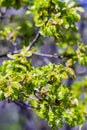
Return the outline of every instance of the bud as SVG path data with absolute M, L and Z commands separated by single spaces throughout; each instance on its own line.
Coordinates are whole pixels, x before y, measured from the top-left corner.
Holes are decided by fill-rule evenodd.
M 78 104 L 78 99 L 76 97 L 75 99 L 71 101 L 71 102 L 73 106 L 77 106 Z

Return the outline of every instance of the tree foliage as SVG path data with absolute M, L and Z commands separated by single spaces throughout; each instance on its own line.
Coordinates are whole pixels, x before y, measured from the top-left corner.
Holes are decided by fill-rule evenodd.
M 24 48 L 13 53 L 8 55 L 9 60 L 5 60 L 0 67 L 0 100 L 9 100 L 13 102 L 19 101 L 20 103 L 28 101 L 30 105 L 28 107 L 33 108 L 36 113 L 43 119 L 48 121 L 49 125 L 54 129 L 55 126 L 61 126 L 65 122 L 71 126 L 75 126 L 81 124 L 85 121 L 86 111 L 86 96 L 84 99 L 80 98 L 82 92 L 80 87 L 84 87 L 85 90 L 87 86 L 86 82 L 87 78 L 83 79 L 81 83 L 76 81 L 71 88 L 66 83 L 70 76 L 74 80 L 76 79 L 76 75 L 73 66 L 78 62 L 82 65 L 87 65 L 87 46 L 82 43 L 78 31 L 78 27 L 76 26 L 76 22 L 79 22 L 80 18 L 79 12 L 83 12 L 83 9 L 75 5 L 75 2 L 67 2 L 67 0 L 32 0 L 34 1 L 24 0 L 20 1 L 20 0 L 9 1 L 5 0 L 1 0 L 0 3 L 1 7 L 5 6 L 5 7 L 9 8 L 12 6 L 18 9 L 22 6 L 28 6 L 28 10 L 26 10 L 25 16 L 28 15 L 32 16 L 33 24 L 27 20 L 28 26 L 32 26 L 38 30 L 37 34 L 35 38 L 27 47 L 22 47 Z M 42 54 L 38 52 L 37 46 L 39 37 L 53 37 L 57 47 L 60 51 L 53 55 Z M 36 54 L 63 60 L 62 63 L 55 64 L 53 63 L 43 66 L 37 66 L 39 67 L 32 66 L 32 56 Z M 18 30 L 12 30 L 10 26 L 4 26 L 4 30 L 2 27 L 0 33 L 3 39 L 8 38 L 11 33 L 14 38 L 11 40 L 15 41 L 20 34 L 21 33 L 22 25 L 17 23 Z M 26 36 L 25 41 L 29 39 Z M 25 29 L 24 32 L 28 33 Z M 31 37 L 29 41 L 32 39 Z M 36 45 L 35 47 L 35 43 L 37 43 Z M 85 92 L 83 92 L 85 96 Z

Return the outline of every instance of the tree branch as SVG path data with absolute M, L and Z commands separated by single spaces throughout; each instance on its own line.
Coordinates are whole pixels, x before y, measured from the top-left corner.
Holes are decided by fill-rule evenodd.
M 21 52 L 21 49 L 16 51 L 5 53 L 7 54 L 0 55 L 0 59 L 1 58 L 7 57 L 8 54 L 15 55 L 13 54 L 17 54 Z
M 32 42 L 30 42 L 29 47 L 28 45 L 27 51 L 30 50 L 35 43 L 39 38 L 41 36 L 40 33 L 37 33 L 36 37 L 34 38 Z M 22 49 L 19 49 L 21 50 L 17 50 L 12 52 L 5 53 L 7 54 L 0 55 L 0 58 L 7 57 L 8 54 L 12 54 L 11 55 L 20 53 Z
M 86 7 L 87 5 L 87 3 L 80 3 L 75 6 L 82 7 Z
M 35 52 L 33 52 L 32 55 L 33 55 L 44 57 L 51 58 L 55 58 L 58 59 L 56 58 L 62 59 L 64 57 L 61 55 L 54 55 L 41 53 Z M 0 58 L 7 57 L 8 54 L 13 54 L 11 55 L 16 54 L 17 54 L 21 51 L 19 49 L 18 51 L 12 52 L 6 54 L 0 55 Z
M 31 54 L 43 57 L 52 58 L 57 58 L 62 59 L 64 57 L 62 56 L 58 55 L 60 56 L 56 55 L 46 54 L 42 53 L 34 52 Z
M 36 37 L 34 38 L 32 42 L 30 42 L 29 47 L 29 51 L 35 43 L 39 38 L 41 36 L 40 33 L 37 33 Z
M 12 102 L 19 106 L 26 109 L 33 109 L 31 108 L 35 109 L 39 109 L 38 108 L 33 106 L 20 101 L 15 100 Z

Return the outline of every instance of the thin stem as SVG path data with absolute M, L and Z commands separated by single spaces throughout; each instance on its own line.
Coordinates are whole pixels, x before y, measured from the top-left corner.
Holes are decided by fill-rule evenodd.
M 51 58 L 55 58 L 58 59 L 56 58 L 62 59 L 64 57 L 61 55 L 54 55 L 41 53 L 35 52 L 33 52 L 32 55 L 35 55 L 43 57 Z M 0 55 L 0 58 L 7 57 L 7 54 L 13 54 L 11 55 L 16 54 L 17 54 L 22 50 L 18 50 L 15 52 L 8 53 L 6 54 Z
M 80 125 L 79 128 L 79 130 L 83 129 L 82 128 L 82 125 Z
M 23 108 L 30 109 L 35 108 L 33 109 L 37 109 L 38 108 L 33 106 L 20 101 L 15 100 L 12 102 L 19 106 Z
M 52 58 L 57 58 L 62 59 L 64 57 L 62 56 L 58 55 L 60 56 L 56 55 L 46 54 L 42 53 L 34 52 L 31 54 L 43 57 Z
M 28 45 L 27 51 L 31 49 L 33 45 L 34 45 L 41 35 L 39 34 L 41 33 L 37 33 L 36 37 L 34 38 L 32 42 L 30 42 L 29 47 Z M 0 58 L 7 57 L 8 54 L 12 54 L 11 55 L 20 53 L 22 49 L 18 50 L 14 50 L 16 51 L 5 53 L 7 54 L 0 55 Z
M 81 7 L 86 7 L 87 5 L 87 3 L 79 3 L 81 4 L 77 4 L 76 6 Z
M 30 50 L 40 37 L 42 35 L 38 32 L 35 37 L 29 44 L 28 49 L 27 47 L 27 51 Z M 21 49 L 20 50 L 16 50 L 14 54 L 16 53 L 20 53 Z
M 34 38 L 32 42 L 30 42 L 28 50 L 30 50 L 32 47 L 36 42 L 39 38 L 41 36 L 40 33 L 37 33 L 36 37 Z

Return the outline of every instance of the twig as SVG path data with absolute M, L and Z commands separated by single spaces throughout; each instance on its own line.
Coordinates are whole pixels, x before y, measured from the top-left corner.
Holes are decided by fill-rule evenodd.
M 62 56 L 58 55 L 60 56 L 56 55 L 46 54 L 42 53 L 34 52 L 31 54 L 43 57 L 52 58 L 57 58 L 62 59 L 64 57 Z
M 35 97 L 40 101 L 42 101 L 42 97 L 40 92 L 35 90 L 34 93 Z
M 35 108 L 33 109 L 38 109 L 38 108 L 31 105 L 29 105 L 25 103 L 20 101 L 15 100 L 12 102 L 19 106 L 26 109 L 30 109 Z
M 79 130 L 82 130 L 82 125 L 80 125 L 79 128 Z
M 76 72 L 76 75 L 79 76 L 83 76 L 87 75 L 87 74 L 86 70 L 85 72 Z
M 0 58 L 4 58 L 7 57 L 7 54 L 2 54 L 4 55 L 0 55 Z
M 55 58 L 58 59 L 56 58 L 62 59 L 64 57 L 61 55 L 54 55 L 41 53 L 35 52 L 33 52 L 32 55 L 35 55 L 43 57 L 51 58 Z M 16 54 L 17 54 L 21 51 L 20 50 L 16 50 L 18 51 L 8 53 L 6 54 L 0 55 L 0 58 L 7 57 L 8 54 L 13 54 L 11 55 Z
M 29 51 L 35 43 L 39 38 L 41 36 L 40 33 L 37 33 L 36 37 L 34 38 L 32 42 L 30 42 L 29 47 Z
M 30 42 L 29 47 L 28 45 L 27 51 L 30 50 L 35 43 L 39 38 L 40 37 L 40 33 L 37 33 L 36 37 L 34 38 L 32 42 Z M 7 54 L 0 55 L 0 58 L 7 57 L 8 54 L 12 54 L 11 55 L 20 53 L 22 49 L 19 49 L 21 50 L 17 50 L 12 52 L 5 53 Z
M 11 52 L 5 53 L 7 54 L 0 55 L 0 59 L 1 58 L 7 57 L 8 54 L 15 55 L 13 54 L 17 54 L 21 52 L 21 50 L 22 49 Z
M 76 6 L 83 7 L 87 6 L 87 3 L 79 3 L 81 4 L 77 4 Z

